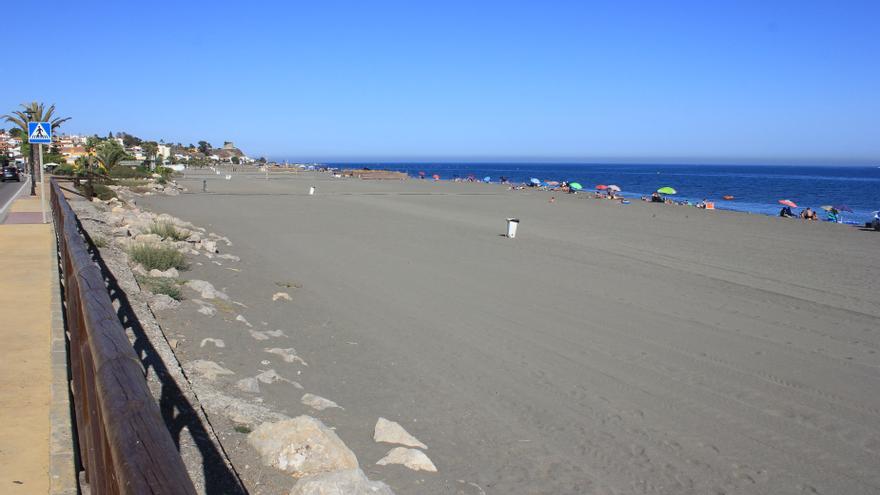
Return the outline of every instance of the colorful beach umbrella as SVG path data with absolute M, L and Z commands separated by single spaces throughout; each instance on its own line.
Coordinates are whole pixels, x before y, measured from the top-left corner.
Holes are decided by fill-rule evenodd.
M 541 181 L 537 178 L 533 178 L 535 177 L 531 178 L 530 179 L 530 183 L 533 184 L 537 185 L 541 183 Z
M 851 208 L 844 204 L 840 205 L 834 205 L 834 209 L 838 210 L 839 211 L 843 211 L 852 213 L 853 211 Z
M 829 205 L 824 205 L 820 207 L 820 208 L 826 211 L 831 211 L 835 209 L 833 206 Z
M 658 189 L 657 192 L 661 194 L 669 194 L 673 195 L 677 193 L 677 192 L 674 188 L 667 186 Z
M 435 174 L 431 177 L 435 180 L 439 180 L 440 178 L 439 174 Z
M 595 187 L 596 190 L 604 190 L 608 189 L 608 186 L 603 184 L 600 184 Z
M 615 185 L 608 185 L 607 189 L 614 192 L 620 192 L 621 190 L 621 188 L 619 186 Z
M 569 187 L 574 190 L 579 190 L 583 189 L 582 185 L 576 182 L 573 182 L 569 184 Z
M 489 176 L 485 176 L 483 179 L 483 181 L 487 183 L 491 182 L 491 177 Z
M 426 173 L 427 172 L 421 171 L 419 171 L 418 174 L 420 177 L 425 177 Z
M 783 205 L 794 208 L 797 208 L 797 204 L 790 200 L 786 199 L 782 200 L 777 201 Z

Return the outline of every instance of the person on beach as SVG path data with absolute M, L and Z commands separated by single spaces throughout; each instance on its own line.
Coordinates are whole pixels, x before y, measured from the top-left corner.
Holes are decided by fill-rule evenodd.
M 811 208 L 807 207 L 801 213 L 800 218 L 806 220 L 811 220 L 815 218 L 813 217 L 817 217 L 816 214 Z
M 786 206 L 784 206 L 781 210 L 779 214 L 780 217 L 789 218 L 791 218 L 795 216 L 792 211 L 790 207 Z

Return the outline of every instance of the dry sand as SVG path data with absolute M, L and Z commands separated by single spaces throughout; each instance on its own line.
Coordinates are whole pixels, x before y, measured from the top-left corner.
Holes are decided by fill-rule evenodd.
M 571 196 L 475 184 L 342 180 L 320 175 L 236 175 L 230 182 L 199 174 L 181 183 L 198 192 L 206 176 L 209 190 L 170 198 L 144 198 L 140 203 L 216 230 L 232 239 L 242 272 L 219 270 L 215 284 L 249 307 L 248 320 L 284 329 L 309 367 L 297 381 L 346 408 L 325 410 L 323 417 L 355 452 L 371 479 L 384 479 L 399 493 L 688 493 L 857 494 L 880 493 L 880 235 L 844 226 L 638 202 L 628 205 Z M 379 416 L 397 421 L 423 442 L 440 473 L 413 475 L 400 466 L 374 466 L 389 448 L 371 441 L 373 425 Z M 252 341 L 243 327 L 239 336 L 213 333 L 227 342 L 225 350 L 195 349 L 193 353 L 223 352 L 225 366 L 257 366 L 265 343 Z M 291 414 L 302 413 L 301 392 L 265 390 L 265 403 Z M 504 218 L 521 218 L 517 239 L 504 238 Z M 292 302 L 271 302 L 279 283 L 291 284 Z M 310 184 L 317 186 L 317 196 L 306 195 Z

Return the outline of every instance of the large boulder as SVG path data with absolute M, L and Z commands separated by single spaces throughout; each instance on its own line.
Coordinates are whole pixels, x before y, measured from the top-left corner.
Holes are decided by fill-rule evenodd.
M 389 486 L 382 482 L 369 480 L 361 469 L 345 470 L 304 477 L 298 481 L 289 495 L 395 495 Z
M 248 442 L 261 456 L 265 464 L 275 467 L 298 478 L 343 470 L 359 468 L 356 456 L 333 431 L 324 425 L 321 421 L 309 416 L 302 415 L 295 418 L 278 422 L 262 424 L 248 435 Z

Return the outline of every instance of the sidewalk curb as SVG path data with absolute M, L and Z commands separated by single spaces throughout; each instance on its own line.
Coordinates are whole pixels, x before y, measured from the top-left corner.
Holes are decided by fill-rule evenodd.
M 53 243 L 49 251 L 50 257 L 53 261 L 51 268 L 51 329 L 50 340 L 51 374 L 50 433 L 49 452 L 49 495 L 75 495 L 79 493 L 76 477 L 76 461 L 73 436 L 69 381 L 68 346 L 61 299 L 61 285 L 59 275 L 57 244 Z M 55 235 L 54 223 L 50 221 L 49 225 Z

